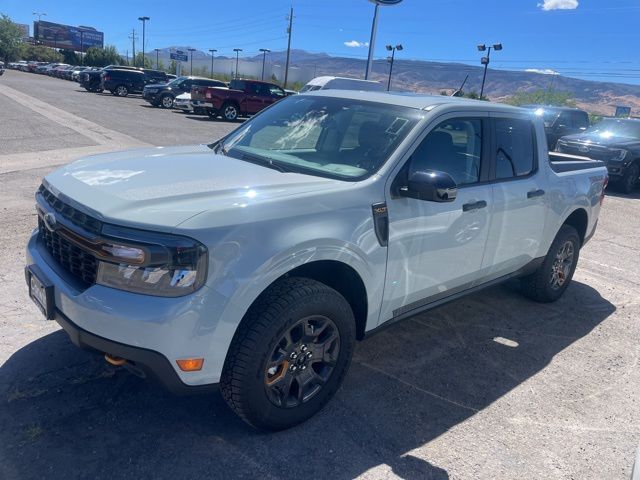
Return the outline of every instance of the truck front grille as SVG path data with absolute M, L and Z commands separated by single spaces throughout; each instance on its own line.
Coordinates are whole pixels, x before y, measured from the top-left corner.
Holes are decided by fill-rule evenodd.
M 62 267 L 73 275 L 87 287 L 95 283 L 97 274 L 97 261 L 95 257 L 65 238 L 56 231 L 50 231 L 46 226 L 41 218 L 38 219 L 39 234 L 47 250 L 51 255 Z

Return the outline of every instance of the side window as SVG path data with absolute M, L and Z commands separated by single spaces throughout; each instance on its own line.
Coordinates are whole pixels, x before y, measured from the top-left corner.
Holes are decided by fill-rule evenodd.
M 495 119 L 496 139 L 496 179 L 505 179 L 526 176 L 533 172 L 535 167 L 535 145 L 533 136 L 534 132 L 530 121 L 521 119 L 501 118 Z
M 564 112 L 562 113 L 561 113 L 556 122 L 556 126 L 559 127 L 573 127 L 573 121 L 571 116 L 569 112 Z
M 409 174 L 416 171 L 432 170 L 446 172 L 453 178 L 457 185 L 463 185 L 477 183 L 480 178 L 480 171 L 482 158 L 482 120 L 477 118 L 455 118 L 443 122 L 436 126 L 424 139 L 414 152 L 410 160 Z
M 589 127 L 589 118 L 587 114 L 582 112 L 575 112 L 574 115 L 574 127 L 580 129 L 585 129 Z
M 275 85 L 270 85 L 269 88 L 269 93 L 273 96 L 283 97 L 285 96 L 285 92 L 279 87 Z

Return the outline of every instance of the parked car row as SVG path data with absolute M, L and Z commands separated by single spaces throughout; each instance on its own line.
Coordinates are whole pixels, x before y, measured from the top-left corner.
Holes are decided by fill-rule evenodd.
M 640 183 L 640 119 L 606 118 L 590 127 L 588 112 L 577 108 L 537 105 L 528 105 L 524 107 L 532 111 L 543 120 L 549 150 L 561 153 L 585 157 L 595 160 L 603 161 L 607 167 L 612 187 L 616 188 L 624 193 L 631 193 Z

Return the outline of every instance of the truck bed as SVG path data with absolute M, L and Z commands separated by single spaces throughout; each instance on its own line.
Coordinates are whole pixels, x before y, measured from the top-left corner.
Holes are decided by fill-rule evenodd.
M 561 153 L 555 152 L 549 152 L 549 159 L 551 167 L 555 172 L 560 173 L 591 169 L 606 166 L 604 162 L 599 160 L 595 160 L 585 157 Z

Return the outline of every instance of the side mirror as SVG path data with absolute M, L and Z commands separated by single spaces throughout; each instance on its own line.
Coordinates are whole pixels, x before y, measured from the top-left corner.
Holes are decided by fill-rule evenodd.
M 457 185 L 451 176 L 447 173 L 439 171 L 427 170 L 425 171 L 417 171 L 410 174 L 406 187 L 400 187 L 399 192 L 400 196 L 435 202 L 451 202 L 455 200 L 457 195 Z

